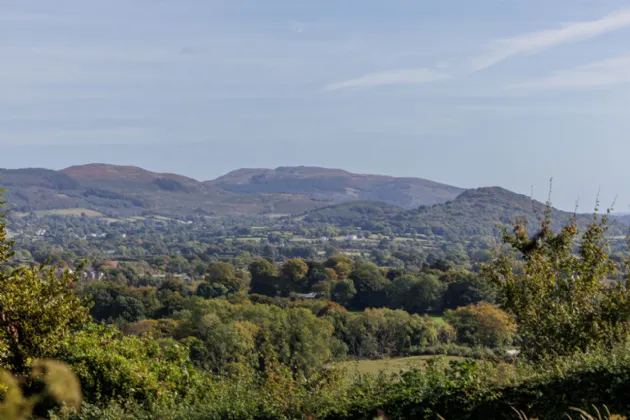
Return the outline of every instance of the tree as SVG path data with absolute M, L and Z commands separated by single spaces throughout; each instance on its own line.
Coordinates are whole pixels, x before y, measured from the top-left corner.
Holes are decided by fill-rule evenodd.
M 316 262 L 308 262 L 308 271 L 307 276 L 308 286 L 312 288 L 315 285 L 321 282 L 330 281 L 336 278 L 336 272 L 333 278 L 329 273 L 326 269 L 322 263 Z
M 336 255 L 329 258 L 325 261 L 324 266 L 328 268 L 332 268 L 336 273 L 339 279 L 346 279 L 352 270 L 352 265 L 353 261 L 349 258 L 345 256 L 341 255 Z
M 361 314 L 352 318 L 348 323 L 347 338 L 351 354 L 360 357 L 380 357 L 405 354 L 413 347 L 421 347 L 437 343 L 438 332 L 434 321 L 399 310 L 393 310 L 385 308 L 377 309 L 368 309 Z
M 0 365 L 16 373 L 23 373 L 32 359 L 52 357 L 58 349 L 60 342 L 68 336 L 75 329 L 87 323 L 89 316 L 88 309 L 70 287 L 78 281 L 78 277 L 66 270 L 59 276 L 54 267 L 40 266 L 34 268 L 23 266 L 12 270 L 8 267 L 0 266 Z M 5 264 L 12 255 L 13 242 L 7 241 L 5 215 L 0 213 L 0 264 Z M 0 206 L 5 203 L 0 196 Z
M 404 269 L 398 268 L 391 268 L 387 270 L 386 277 L 391 281 L 393 281 L 398 278 L 404 275 L 405 273 Z
M 345 306 L 348 306 L 352 301 L 357 292 L 357 291 L 352 280 L 348 279 L 344 279 L 337 282 L 332 286 L 331 293 L 331 299 L 335 302 Z
M 328 280 L 324 280 L 315 284 L 311 287 L 311 291 L 317 294 L 317 296 L 324 299 L 329 300 L 331 299 L 331 293 L 333 285 L 332 281 Z
M 496 289 L 492 283 L 483 277 L 473 273 L 464 272 L 462 273 L 457 273 L 455 277 L 449 282 L 444 295 L 444 307 L 447 309 L 454 309 L 483 301 L 493 303 L 496 299 Z
M 405 275 L 397 278 L 387 287 L 388 305 L 395 309 L 403 309 L 409 312 L 416 313 L 440 312 L 442 307 L 442 303 L 445 286 L 436 276 L 424 273 L 422 273 L 417 276 Z
M 328 321 L 318 318 L 307 309 L 297 308 L 289 308 L 286 312 L 289 356 L 286 362 L 289 367 L 295 372 L 300 372 L 311 373 L 316 372 L 318 368 L 324 366 L 332 360 L 333 355 L 331 348 L 334 340 L 333 335 L 333 327 Z
M 308 272 L 309 268 L 306 262 L 300 258 L 293 258 L 285 261 L 281 269 L 281 274 L 284 292 L 288 294 L 290 292 L 305 292 L 308 287 L 308 279 L 306 276 Z
M 223 284 L 219 283 L 212 283 L 205 281 L 198 285 L 196 292 L 196 295 L 208 299 L 216 298 L 225 296 L 229 293 L 229 289 L 226 288 Z
M 176 257 L 169 258 L 169 260 L 166 267 L 166 271 L 172 273 L 178 274 L 185 273 L 190 271 L 190 265 L 188 261 L 182 256 L 174 256 Z
M 385 293 L 385 289 L 389 282 L 375 264 L 362 262 L 356 265 L 355 269 L 351 272 L 349 277 L 353 282 L 357 292 L 354 299 L 354 306 L 360 308 L 384 306 L 386 297 Z
M 586 351 L 596 345 L 611 346 L 629 331 L 630 301 L 628 292 L 624 285 L 607 286 L 605 282 L 618 268 L 609 258 L 606 248 L 607 214 L 601 217 L 595 216 L 580 238 L 576 218 L 571 219 L 556 235 L 551 228 L 551 208 L 549 204 L 540 229 L 533 237 L 528 234 L 525 220 L 517 220 L 512 233 L 505 233 L 504 240 L 514 251 L 500 253 L 493 262 L 484 266 L 484 271 L 500 288 L 502 306 L 516 317 L 523 353 L 528 357 L 535 360 L 547 355 L 554 356 L 570 354 L 578 350 Z
M 199 375 L 190 362 L 188 348 L 170 339 L 156 340 L 149 336 L 124 336 L 117 328 L 102 325 L 90 324 L 85 328 L 62 342 L 59 354 L 59 358 L 69 364 L 80 379 L 86 398 L 93 401 L 97 400 L 126 399 L 140 401 L 167 401 L 172 402 L 186 395 L 191 389 L 191 384 L 201 379 Z
M 449 310 L 445 312 L 444 318 L 448 323 L 454 327 L 457 333 L 457 339 L 459 343 L 471 345 L 481 345 L 491 347 L 498 347 L 511 344 L 513 341 L 516 329 L 516 325 L 511 317 L 503 311 L 486 302 L 479 303 L 465 307 L 461 307 L 455 310 Z
M 231 264 L 223 262 L 217 262 L 210 266 L 206 275 L 206 281 L 211 284 L 219 284 L 224 286 L 230 293 L 234 293 L 242 289 L 244 286 L 243 280 L 237 277 L 233 267 Z
M 180 279 L 173 277 L 168 277 L 158 286 L 158 292 L 164 292 L 168 291 L 169 292 L 178 293 L 183 296 L 189 294 L 189 290 L 186 284 Z
M 394 278 L 392 282 L 388 286 L 386 291 L 388 307 L 395 309 L 407 308 L 411 306 L 412 299 L 415 297 L 411 295 L 412 288 L 417 284 L 418 280 L 414 275 L 404 275 L 399 277 Z
M 251 275 L 251 293 L 261 294 L 269 296 L 276 296 L 278 293 L 278 286 L 276 269 L 273 264 L 268 261 L 263 259 L 255 260 L 249 265 L 248 269 Z
M 14 241 L 7 241 L 6 219 L 6 215 L 2 212 L 0 212 L 0 263 L 4 263 L 8 261 L 14 254 L 13 249 Z M 8 203 L 4 199 L 2 194 L 7 191 L 0 188 L 0 208 L 2 208 Z
M 223 322 L 216 314 L 210 313 L 196 320 L 194 337 L 199 341 L 187 340 L 191 345 L 191 359 L 205 369 L 219 373 L 224 373 L 237 364 L 253 366 L 256 360 L 255 356 L 255 335 L 258 328 L 253 324 L 247 321 L 239 322 Z
M 89 318 L 88 309 L 79 297 L 75 295 L 70 286 L 79 280 L 68 271 L 56 276 L 54 267 L 45 267 L 37 268 L 21 267 L 8 273 L 4 271 L 0 271 L 0 347 L 5 351 L 1 351 L 0 363 L 14 372 L 23 372 L 31 359 L 53 357 L 61 340 L 65 338 L 75 329 L 85 324 Z

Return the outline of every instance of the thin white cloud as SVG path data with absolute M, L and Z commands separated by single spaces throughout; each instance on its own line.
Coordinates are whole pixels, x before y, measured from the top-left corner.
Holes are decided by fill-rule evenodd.
M 451 75 L 424 68 L 416 69 L 401 69 L 372 73 L 357 78 L 334 83 L 325 86 L 325 90 L 332 91 L 346 89 L 355 89 L 368 88 L 389 85 L 412 84 L 421 84 L 448 79 Z
M 630 9 L 625 9 L 596 20 L 591 21 L 573 22 L 562 25 L 560 28 L 525 34 L 496 41 L 494 46 L 488 53 L 474 58 L 472 63 L 473 71 L 479 71 L 495 65 L 515 55 L 535 53 L 553 47 L 590 38 L 630 26 Z
M 630 83 L 630 54 L 626 54 L 610 59 L 590 63 L 573 69 L 560 71 L 547 77 L 527 81 L 513 85 L 508 87 L 508 89 L 528 90 L 571 89 L 589 89 Z

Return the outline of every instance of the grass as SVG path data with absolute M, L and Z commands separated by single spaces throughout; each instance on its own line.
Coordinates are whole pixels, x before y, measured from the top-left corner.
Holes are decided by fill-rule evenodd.
M 438 357 L 445 357 L 443 356 L 424 355 L 422 356 L 415 356 L 399 358 L 372 360 L 358 360 L 341 362 L 336 364 L 339 367 L 344 368 L 351 372 L 370 374 L 377 374 L 381 372 L 388 373 L 396 373 L 402 371 L 408 370 L 415 367 L 421 367 L 425 365 L 428 360 Z M 465 358 L 453 356 L 446 356 L 447 360 L 454 360 L 461 361 Z
M 430 316 L 436 323 L 438 326 L 442 326 L 446 324 L 446 322 L 443 318 L 442 316 Z
M 264 215 L 270 218 L 280 218 L 288 216 L 290 216 L 290 214 L 288 213 L 270 213 Z
M 247 237 L 243 236 L 245 237 L 235 237 L 234 239 L 238 241 L 246 241 L 255 242 L 259 242 L 264 238 L 258 237 L 253 237 L 251 236 Z

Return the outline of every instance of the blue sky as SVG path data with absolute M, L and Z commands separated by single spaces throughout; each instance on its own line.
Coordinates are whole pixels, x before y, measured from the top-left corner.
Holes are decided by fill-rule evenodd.
M 579 197 L 581 210 L 590 212 L 599 189 L 605 206 L 618 194 L 617 210 L 627 212 L 630 198 L 630 5 L 627 1 L 597 0 L 434 0 L 430 1 L 270 0 L 0 0 L 0 166 L 61 168 L 74 164 L 101 162 L 138 165 L 156 171 L 175 172 L 206 180 L 237 168 L 306 165 L 337 167 L 357 172 L 422 177 L 464 187 L 500 185 L 513 190 L 546 199 L 549 177 L 554 177 L 554 204 L 569 209 Z

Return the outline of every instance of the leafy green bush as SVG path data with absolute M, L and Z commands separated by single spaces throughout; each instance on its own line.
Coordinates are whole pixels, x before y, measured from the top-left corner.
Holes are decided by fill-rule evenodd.
M 92 324 L 63 342 L 57 357 L 70 365 L 81 381 L 84 394 L 89 401 L 117 399 L 128 399 L 148 403 L 156 401 L 170 402 L 188 395 L 195 385 L 203 384 L 203 377 L 194 370 L 188 356 L 188 347 L 169 339 L 157 341 L 149 335 L 141 336 L 125 336 L 115 328 Z

